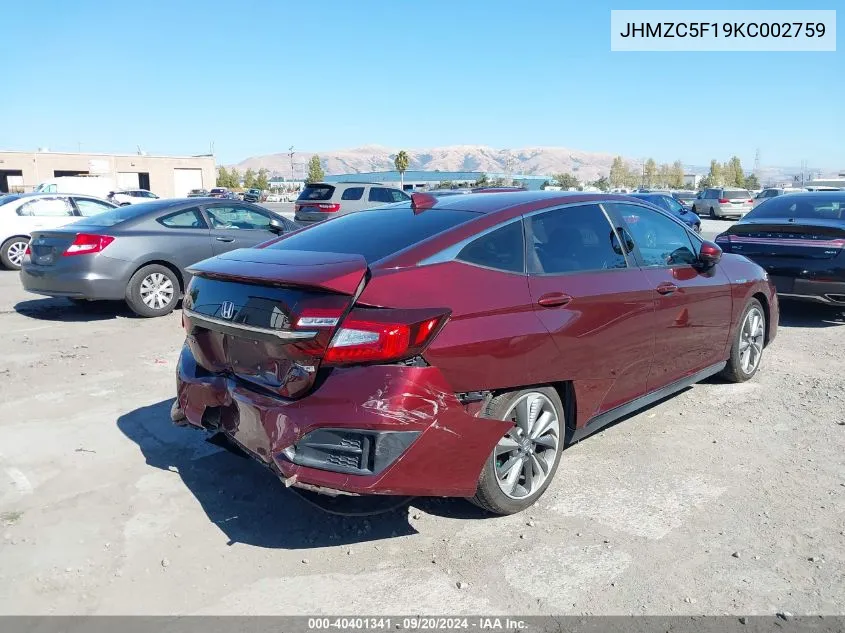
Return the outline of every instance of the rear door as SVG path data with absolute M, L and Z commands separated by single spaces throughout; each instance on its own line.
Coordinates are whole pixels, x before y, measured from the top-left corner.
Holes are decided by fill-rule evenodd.
M 647 390 L 652 391 L 721 361 L 726 347 L 732 310 L 731 288 L 729 279 L 719 266 L 699 271 L 694 265 L 701 242 L 675 221 L 659 212 L 642 206 L 628 203 L 613 203 L 605 206 L 614 218 L 618 229 L 626 234 L 626 240 L 635 243 L 638 263 L 645 275 L 655 303 L 654 323 L 656 339 L 654 359 L 648 378 Z
M 366 206 L 370 208 L 381 206 L 387 204 L 391 204 L 395 201 L 390 189 L 385 187 L 373 186 L 369 188 L 367 200 L 368 204 Z
M 558 351 L 557 366 L 554 372 L 558 380 L 571 379 L 575 381 L 579 402 L 579 417 L 585 419 L 614 408 L 643 394 L 654 354 L 654 290 L 646 275 L 628 259 L 602 207 L 597 204 L 583 204 L 560 208 L 526 217 L 528 281 L 535 312 L 550 333 Z
M 277 236 L 270 229 L 270 213 L 253 205 L 235 203 L 207 204 L 204 210 L 209 224 L 212 247 L 215 256 L 238 248 L 249 248 Z

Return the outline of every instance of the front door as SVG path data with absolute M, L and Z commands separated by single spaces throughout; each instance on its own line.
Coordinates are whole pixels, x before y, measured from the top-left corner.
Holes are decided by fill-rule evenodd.
M 219 204 L 210 204 L 205 207 L 205 212 L 209 222 L 212 246 L 215 256 L 239 248 L 250 248 L 270 239 L 277 235 L 270 231 L 270 213 L 253 205 L 233 203 L 223 203 Z
M 557 366 L 553 373 L 557 380 L 573 380 L 576 392 L 579 426 L 595 415 L 614 408 L 644 394 L 654 351 L 654 292 L 646 275 L 627 258 L 605 213 L 597 203 L 567 206 L 526 217 L 529 287 L 536 314 L 549 332 L 558 350 Z
M 638 262 L 647 278 L 656 302 L 654 318 L 656 341 L 654 360 L 648 379 L 647 391 L 652 391 L 722 361 L 727 344 L 732 303 L 729 279 L 718 265 L 705 270 L 700 269 L 696 265 L 700 241 L 678 222 L 652 209 L 629 203 L 613 203 L 606 206 L 620 229 L 627 233 L 636 246 Z

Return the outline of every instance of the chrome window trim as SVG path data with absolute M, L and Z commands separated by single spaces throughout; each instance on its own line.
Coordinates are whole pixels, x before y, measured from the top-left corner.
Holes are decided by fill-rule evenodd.
M 183 313 L 200 325 L 207 324 L 213 327 L 208 329 L 215 329 L 222 328 L 240 330 L 257 334 L 269 335 L 284 341 L 290 341 L 305 340 L 313 338 L 317 336 L 317 332 L 313 331 L 301 331 L 277 330 L 240 323 L 208 316 L 187 308 L 183 308 Z

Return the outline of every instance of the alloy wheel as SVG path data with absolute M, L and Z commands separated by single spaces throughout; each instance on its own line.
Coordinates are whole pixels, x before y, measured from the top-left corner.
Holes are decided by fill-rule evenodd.
M 175 295 L 173 282 L 168 277 L 161 273 L 155 272 L 144 278 L 140 286 L 140 295 L 143 302 L 150 308 L 156 310 L 162 309 L 169 305 Z
M 753 307 L 747 314 L 742 326 L 740 333 L 739 355 L 742 371 L 746 374 L 751 374 L 758 366 L 762 355 L 764 340 L 764 318 L 762 313 L 759 308 Z
M 512 405 L 504 419 L 514 423 L 514 427 L 498 442 L 494 453 L 496 477 L 499 487 L 505 495 L 513 499 L 521 499 L 529 496 L 542 487 L 554 465 L 560 439 L 560 420 L 554 405 L 546 396 L 538 392 L 532 392 L 524 395 Z
M 7 250 L 7 256 L 10 262 L 16 267 L 20 267 L 22 263 L 28 243 L 25 241 L 16 241 L 11 243 Z

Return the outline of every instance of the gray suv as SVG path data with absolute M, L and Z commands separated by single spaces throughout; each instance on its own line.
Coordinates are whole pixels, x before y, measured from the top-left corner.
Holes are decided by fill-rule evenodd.
M 295 203 L 295 220 L 303 225 L 322 221 L 340 215 L 393 203 L 411 200 L 410 196 L 399 189 L 375 183 L 357 182 L 344 182 L 340 183 L 313 183 L 305 186 Z
M 740 218 L 753 209 L 752 193 L 745 189 L 722 187 L 718 188 L 709 188 L 702 191 L 693 203 L 693 211 L 700 216 L 706 213 L 713 219 L 729 217 L 734 218 Z

